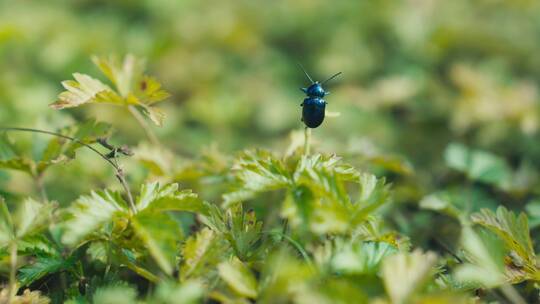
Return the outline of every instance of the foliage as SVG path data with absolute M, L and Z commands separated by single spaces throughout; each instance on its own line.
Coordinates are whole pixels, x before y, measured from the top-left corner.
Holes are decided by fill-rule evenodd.
M 538 23 L 540 4 L 535 1 L 270 1 L 261 6 L 251 1 L 220 2 L 147 0 L 139 1 L 28 1 L 0 1 L 0 98 L 0 303 L 508 303 L 538 303 L 540 272 L 538 250 L 540 158 L 538 88 L 540 38 Z M 317 81 L 342 70 L 343 77 L 324 84 L 330 92 L 325 123 L 310 133 L 300 128 L 301 91 L 307 81 L 296 62 L 300 61 Z

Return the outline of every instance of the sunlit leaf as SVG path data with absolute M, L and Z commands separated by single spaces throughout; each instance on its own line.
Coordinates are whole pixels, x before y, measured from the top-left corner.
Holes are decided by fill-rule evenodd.
M 226 257 L 227 249 L 228 249 L 223 239 L 222 239 L 214 232 L 208 228 L 204 228 L 187 240 L 181 249 L 183 262 L 180 267 L 181 271 L 181 277 L 183 281 L 187 280 L 189 278 L 204 276 L 205 277 L 210 277 L 217 274 L 215 268 Z
M 166 282 L 159 284 L 155 293 L 152 300 L 152 303 L 161 304 L 191 304 L 200 303 L 200 301 L 203 296 L 205 290 L 200 282 L 196 281 L 187 281 L 179 285 L 172 282 Z
M 505 282 L 505 278 L 503 260 L 504 253 L 500 243 L 495 240 L 489 238 L 487 234 L 480 235 L 470 228 L 465 228 L 462 234 L 462 245 L 467 254 L 467 259 L 469 262 L 458 267 L 455 271 L 455 275 L 457 280 L 462 282 L 479 284 L 486 287 L 499 286 Z
M 436 255 L 430 252 L 424 253 L 418 250 L 411 253 L 400 253 L 386 257 L 382 265 L 382 273 L 385 288 L 389 297 L 393 303 L 405 303 L 418 291 L 423 288 L 434 272 L 433 268 L 437 259 Z
M 0 196 L 0 246 L 4 246 L 8 245 L 10 241 L 12 241 L 15 237 L 15 233 L 11 215 L 3 198 Z
M 177 245 L 182 235 L 181 231 L 178 225 L 167 213 L 159 212 L 153 212 L 149 209 L 136 214 L 133 220 L 133 226 L 136 233 L 157 263 L 165 273 L 170 274 L 173 272 L 176 258 L 176 254 L 178 251 Z
M 88 75 L 79 73 L 74 73 L 73 76 L 75 80 L 68 80 L 61 83 L 66 90 L 65 92 L 60 93 L 56 102 L 50 105 L 54 109 L 60 109 L 76 107 L 89 103 L 109 103 L 122 105 L 124 100 L 108 86 L 104 84 L 100 81 Z
M 397 249 L 393 246 L 384 242 L 357 242 L 353 243 L 349 242 L 349 243 L 342 245 L 334 255 L 331 262 L 332 268 L 340 273 L 353 274 L 374 274 L 378 272 L 381 261 L 388 256 L 397 253 Z
M 76 73 L 73 75 L 76 80 L 69 80 L 62 83 L 66 91 L 60 93 L 58 100 L 50 106 L 55 109 L 60 109 L 76 107 L 90 103 L 106 103 L 123 106 L 134 106 L 138 108 L 157 125 L 161 127 L 165 115 L 162 111 L 154 106 L 154 104 L 169 97 L 171 95 L 161 88 L 161 84 L 153 78 L 143 74 L 145 64 L 143 60 L 138 59 L 132 55 L 127 55 L 122 62 L 112 56 L 108 58 L 100 57 L 93 57 L 93 61 L 99 68 L 106 77 L 110 80 L 114 87 L 114 89 L 96 79 L 84 74 Z
M 218 266 L 219 275 L 228 285 L 233 290 L 240 295 L 251 298 L 255 298 L 257 295 L 257 288 L 258 284 L 256 279 L 254 275 L 246 265 L 236 258 L 233 258 L 232 260 L 220 263 Z
M 73 203 L 68 209 L 69 218 L 63 223 L 64 233 L 61 240 L 65 243 L 72 245 L 88 235 L 92 233 L 99 232 L 103 225 L 111 221 L 114 216 L 127 213 L 126 204 L 118 193 L 114 193 L 109 191 L 93 192 L 87 196 L 82 196 Z
M 98 288 L 93 296 L 93 303 L 110 304 L 130 304 L 137 303 L 137 292 L 135 288 L 131 287 L 126 284 L 119 284 L 118 283 Z
M 20 238 L 44 226 L 48 221 L 50 216 L 51 206 L 47 204 L 40 203 L 28 197 L 22 204 L 19 208 L 17 213 L 15 217 L 15 227 L 16 237 Z
M 510 252 L 506 259 L 506 273 L 512 281 L 517 282 L 529 278 L 540 279 L 540 272 L 530 236 L 527 217 L 523 212 L 517 216 L 512 212 L 501 206 L 495 213 L 488 209 L 482 209 L 480 213 L 477 213 L 472 216 L 472 221 L 486 228 L 494 233 L 504 242 L 505 246 Z
M 291 177 L 284 164 L 269 153 L 261 150 L 244 152 L 235 162 L 233 169 L 239 184 L 240 189 L 224 195 L 224 201 L 226 206 L 230 205 L 249 198 L 256 193 L 281 189 L 291 184 Z

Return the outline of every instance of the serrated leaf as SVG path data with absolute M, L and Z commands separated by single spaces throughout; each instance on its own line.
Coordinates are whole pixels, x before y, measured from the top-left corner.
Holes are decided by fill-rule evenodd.
M 149 183 L 142 185 L 141 189 L 140 194 L 136 201 L 136 205 L 138 210 L 142 210 L 148 207 L 152 203 L 158 199 L 164 197 L 173 195 L 177 192 L 178 188 L 178 184 L 175 183 L 166 185 L 162 187 L 159 182 L 152 182 L 154 183 Z
M 495 213 L 488 209 L 482 209 L 481 212 L 472 215 L 472 221 L 486 228 L 494 233 L 504 242 L 505 246 L 510 252 L 509 258 L 512 260 L 511 266 L 509 270 L 521 270 L 532 277 L 540 278 L 540 272 L 537 266 L 536 258 L 529 232 L 527 216 L 522 212 L 517 216 L 512 212 L 501 206 L 500 206 Z M 521 281 L 526 278 L 525 275 L 521 275 Z M 519 281 L 519 274 L 518 277 L 514 276 Z
M 277 159 L 269 153 L 261 150 L 255 151 L 245 151 L 235 162 L 233 169 L 235 176 L 238 181 L 238 190 L 228 193 L 223 196 L 225 205 L 228 206 L 239 202 L 243 199 L 251 197 L 253 194 L 281 189 L 286 187 L 291 184 L 291 177 L 282 161 Z
M 467 227 L 463 230 L 461 242 L 466 254 L 468 262 L 461 265 L 455 270 L 455 276 L 458 281 L 466 283 L 472 283 L 479 284 L 483 287 L 491 287 L 498 286 L 504 283 L 505 279 L 503 260 L 504 253 L 501 244 L 491 239 L 486 234 L 480 235 L 476 233 L 473 229 Z
M 385 242 L 357 242 L 353 243 L 349 242 L 346 244 L 342 245 L 332 258 L 331 263 L 334 270 L 340 273 L 351 274 L 375 274 L 378 272 L 380 263 L 384 258 L 393 254 L 397 253 L 397 248 Z
M 177 244 L 182 235 L 181 231 L 178 225 L 167 213 L 161 212 L 153 212 L 149 209 L 136 214 L 132 222 L 135 233 L 143 243 L 162 270 L 169 275 L 173 272 L 175 263 L 176 255 L 178 248 Z
M 239 260 L 237 258 L 233 258 L 232 260 L 220 263 L 218 266 L 219 276 L 227 283 L 230 288 L 240 295 L 243 296 L 254 299 L 257 295 L 257 291 L 258 285 L 257 281 L 255 277 L 248 267 Z
M 66 91 L 60 93 L 57 101 L 50 105 L 53 109 L 61 110 L 62 109 L 76 107 L 89 103 L 109 103 L 122 105 L 123 101 L 121 97 L 114 92 L 111 88 L 100 81 L 88 75 L 79 73 L 74 73 L 73 76 L 75 80 L 71 80 L 63 81 L 62 84 Z
M 154 211 L 184 211 L 196 213 L 203 215 L 208 215 L 208 205 L 198 197 L 198 195 L 189 190 L 184 190 L 178 191 L 178 184 L 169 184 L 162 187 L 158 183 L 144 184 L 141 190 L 141 194 L 136 203 L 138 210 L 142 210 L 146 208 L 150 208 Z
M 257 221 L 255 213 L 253 210 L 247 212 L 243 212 L 243 207 L 240 205 L 227 211 L 226 218 L 223 220 L 227 223 L 224 226 L 228 228 L 220 231 L 227 239 L 231 245 L 237 257 L 245 261 L 258 254 L 258 248 L 257 244 L 259 244 L 262 236 L 262 230 L 263 224 L 261 221 Z
M 360 187 L 358 200 L 355 204 L 355 208 L 353 221 L 357 222 L 364 219 L 365 217 L 373 212 L 384 204 L 389 202 L 390 198 L 390 193 L 389 186 L 385 184 L 385 179 L 383 178 L 379 179 L 374 175 L 366 173 L 362 173 L 359 177 L 359 181 Z
M 114 87 L 114 90 L 100 81 L 85 74 L 75 73 L 74 76 L 75 80 L 69 80 L 62 83 L 66 91 L 59 94 L 59 100 L 50 105 L 55 109 L 61 109 L 75 107 L 90 103 L 106 103 L 124 106 L 134 106 L 138 108 L 157 125 L 161 127 L 165 115 L 162 111 L 154 106 L 154 104 L 169 97 L 171 95 L 160 87 L 162 85 L 153 78 L 143 74 L 145 62 L 132 55 L 127 55 L 121 63 L 116 57 L 103 58 L 94 56 L 92 59 L 94 63 L 112 83 Z
M 43 227 L 47 222 L 49 218 L 50 212 L 52 209 L 50 205 L 41 203 L 29 198 L 23 202 L 15 216 L 15 232 L 17 238 L 21 238 Z
M 437 260 L 437 256 L 430 252 L 424 253 L 419 250 L 416 250 L 411 253 L 400 253 L 386 257 L 382 265 L 382 273 L 385 288 L 389 297 L 393 303 L 401 304 L 407 302 L 417 291 L 421 289 L 430 278 L 434 272 L 433 267 Z
M 22 286 L 28 285 L 35 281 L 40 279 L 49 274 L 58 272 L 66 269 L 71 266 L 71 263 L 65 260 L 59 256 L 48 256 L 44 257 L 37 257 L 34 263 L 25 266 L 20 269 L 19 270 L 18 278 Z
M 473 214 L 472 217 L 473 222 L 483 226 L 495 233 L 504 241 L 508 248 L 515 251 L 522 258 L 531 263 L 536 259 L 529 232 L 528 224 L 528 220 L 525 214 L 521 213 L 517 216 L 512 212 L 501 206 L 500 206 L 495 213 L 488 209 L 482 209 L 480 213 Z
M 0 196 L 0 247 L 7 246 L 15 237 L 15 233 L 11 215 L 8 209 L 4 199 Z
M 61 240 L 68 245 L 72 245 L 92 233 L 99 233 L 99 231 L 104 225 L 112 220 L 115 215 L 127 214 L 126 204 L 118 193 L 114 193 L 109 191 L 93 192 L 88 196 L 82 196 L 70 206 L 67 210 L 70 217 L 63 223 L 64 233 Z
M 181 266 L 181 277 L 182 281 L 192 278 L 212 277 L 215 273 L 215 268 L 226 256 L 228 249 L 224 240 L 211 230 L 207 228 L 203 228 L 203 229 L 188 239 L 184 244 L 182 248 L 182 256 L 183 260 Z
M 358 171 L 348 164 L 342 163 L 340 158 L 334 155 L 327 156 L 319 154 L 308 156 L 303 156 L 299 163 L 297 168 L 294 173 L 294 180 L 297 185 L 304 185 L 310 188 L 316 195 L 329 197 L 343 204 L 349 204 L 350 200 L 344 182 L 352 182 L 357 180 L 360 175 Z

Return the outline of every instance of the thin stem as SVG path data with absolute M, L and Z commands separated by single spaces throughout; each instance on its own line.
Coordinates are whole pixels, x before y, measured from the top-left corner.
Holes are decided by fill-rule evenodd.
M 45 134 L 62 138 L 72 141 L 81 145 L 89 149 L 98 155 L 113 167 L 116 173 L 116 176 L 122 185 L 128 197 L 128 202 L 130 206 L 131 211 L 135 213 L 136 209 L 131 192 L 126 181 L 122 168 L 114 161 L 90 145 L 76 138 L 54 132 L 36 129 L 29 128 L 7 127 L 0 127 L 0 130 L 5 131 L 17 131 L 37 133 Z
M 501 290 L 504 295 L 511 303 L 518 304 L 526 304 L 526 302 L 523 298 L 513 286 L 508 284 L 505 284 L 500 287 Z
M 159 277 L 158 277 L 149 271 L 143 268 L 138 266 L 131 262 L 127 261 L 125 261 L 127 267 L 144 278 L 153 283 L 157 283 L 160 281 Z
M 161 146 L 161 144 L 159 140 L 149 125 L 144 118 L 134 106 L 130 105 L 129 104 L 128 109 L 132 115 L 144 131 L 149 139 L 154 145 Z
M 49 201 L 46 189 L 44 185 L 43 178 L 43 174 L 41 174 L 35 178 L 36 186 L 40 194 L 42 202 L 45 203 Z
M 10 247 L 10 266 L 9 287 L 9 303 L 12 303 L 15 296 L 17 292 L 17 282 L 16 278 L 17 262 L 17 243 L 14 241 L 12 241 Z
M 307 127 L 305 127 L 305 131 L 304 133 L 305 137 L 304 148 L 304 155 L 307 156 L 310 154 L 310 150 L 311 134 L 311 128 Z
M 263 233 L 276 235 L 279 236 L 287 241 L 299 252 L 310 267 L 313 268 L 313 263 L 311 259 L 308 254 L 300 244 L 289 236 L 281 232 L 277 231 L 266 231 L 268 232 L 263 232 Z

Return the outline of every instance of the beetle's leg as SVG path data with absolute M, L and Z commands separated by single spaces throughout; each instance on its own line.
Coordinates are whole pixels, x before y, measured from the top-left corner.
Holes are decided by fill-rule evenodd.
M 325 93 L 325 96 L 330 94 L 329 90 L 328 92 L 327 90 Z
M 302 92 L 307 93 L 307 88 L 299 88 Z

